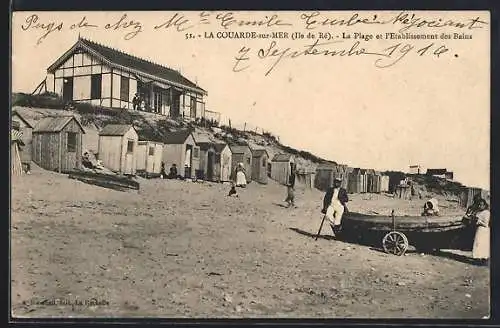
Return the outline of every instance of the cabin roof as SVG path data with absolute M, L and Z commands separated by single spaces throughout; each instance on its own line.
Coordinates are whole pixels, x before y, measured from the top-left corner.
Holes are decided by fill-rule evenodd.
M 211 142 L 200 142 L 196 145 L 200 147 L 200 150 L 205 151 L 210 150 L 208 149 L 213 148 L 215 151 L 215 145 Z
M 251 149 L 246 145 L 242 146 L 238 145 L 230 145 L 230 148 L 233 154 L 243 154 L 247 152 L 251 152 Z
M 27 125 L 31 128 L 33 128 L 36 124 L 32 122 L 25 117 L 20 113 L 17 111 L 15 110 L 12 112 L 12 116 L 16 115 Z
M 217 143 L 214 145 L 216 152 L 220 153 L 221 152 L 222 152 L 227 145 L 228 144 L 222 143 Z
M 133 127 L 132 125 L 118 124 L 107 124 L 99 133 L 100 136 L 123 136 Z
M 78 49 L 84 49 L 98 58 L 111 66 L 133 70 L 137 73 L 141 73 L 153 76 L 159 79 L 192 89 L 205 95 L 207 92 L 175 70 L 152 62 L 100 44 L 83 38 L 79 38 L 72 48 L 63 55 L 46 70 L 50 73 L 53 73 L 64 61 Z
M 179 131 L 175 131 L 167 133 L 165 137 L 164 142 L 166 144 L 183 144 L 188 138 L 191 134 L 192 134 L 190 130 L 177 130 Z
M 272 162 L 289 162 L 291 160 L 292 156 L 291 154 L 280 153 L 273 156 Z
M 269 155 L 266 149 L 253 149 L 252 152 L 252 156 L 255 157 L 260 157 L 264 155 L 264 154 L 268 156 L 269 158 Z
M 37 124 L 33 131 L 34 132 L 59 132 L 63 130 L 67 124 L 73 120 L 75 120 L 83 133 L 85 133 L 84 129 L 80 122 L 73 116 L 57 116 L 53 117 L 45 117 L 40 120 Z

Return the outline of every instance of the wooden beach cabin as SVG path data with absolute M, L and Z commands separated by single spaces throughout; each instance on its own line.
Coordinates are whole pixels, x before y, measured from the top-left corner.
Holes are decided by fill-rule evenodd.
M 246 178 L 247 182 L 251 182 L 252 178 L 252 152 L 248 145 L 229 145 L 232 153 L 232 175 L 233 175 L 238 164 L 239 163 L 243 163 L 244 168 L 246 173 Z
M 147 176 L 155 175 L 159 175 L 160 173 L 163 154 L 163 143 L 154 141 L 149 141 L 139 140 L 137 147 L 137 160 L 136 169 L 138 173 L 143 173 Z M 167 170 L 167 168 L 164 169 Z
M 118 173 L 128 175 L 136 175 L 137 158 L 138 133 L 132 125 L 114 124 L 108 124 L 99 132 L 98 151 L 98 158 L 103 164 L 107 168 Z
M 199 171 L 200 159 L 200 148 L 196 145 L 195 140 L 190 130 L 180 130 L 169 132 L 164 139 L 163 157 L 163 161 L 165 164 L 165 169 L 168 174 L 171 164 L 176 164 L 178 173 L 181 177 L 188 178 L 194 178 Z
M 25 117 L 20 113 L 16 111 L 13 111 L 12 116 L 12 122 L 18 122 L 15 124 L 19 124 L 18 130 L 21 134 L 20 138 L 24 145 L 20 151 L 20 155 L 21 161 L 23 165 L 29 165 L 32 159 L 32 137 L 33 129 L 36 124 Z
M 41 167 L 48 170 L 62 172 L 68 172 L 81 167 L 82 149 L 82 137 L 85 132 L 80 122 L 74 116 L 56 116 L 52 117 L 46 117 L 40 120 L 33 130 L 32 146 L 33 150 L 32 157 L 33 161 Z
M 316 172 L 314 180 L 314 187 L 325 192 L 329 187 L 333 186 L 334 179 L 336 178 L 341 180 L 341 187 L 347 189 L 348 183 L 347 165 L 337 164 L 333 162 L 328 162 L 320 164 L 316 167 Z
M 271 178 L 281 184 L 286 185 L 291 172 L 291 168 L 295 163 L 294 155 L 289 154 L 281 153 L 279 154 L 275 154 L 271 162 Z
M 269 155 L 266 149 L 252 149 L 252 180 L 256 181 L 262 184 L 267 184 L 268 180 L 267 171 L 267 164 L 269 160 Z
M 203 180 L 212 181 L 216 181 L 217 179 L 215 172 L 216 160 L 216 152 L 215 145 L 210 142 L 200 142 L 196 144 L 200 149 L 200 175 Z
M 232 153 L 230 148 L 228 144 L 222 143 L 216 143 L 214 147 L 216 151 L 216 158 L 215 175 L 218 181 L 225 182 L 230 181 L 231 176 L 232 162 Z
M 20 147 L 25 146 L 22 140 L 22 135 L 20 131 L 20 126 L 19 122 L 14 121 L 12 122 L 11 137 L 11 177 L 19 176 L 23 174 L 23 170 L 21 161 L 20 152 Z

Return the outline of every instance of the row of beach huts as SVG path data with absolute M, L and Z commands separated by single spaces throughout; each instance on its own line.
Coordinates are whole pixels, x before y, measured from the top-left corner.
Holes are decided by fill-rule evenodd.
M 321 190 L 325 190 L 333 184 L 333 180 L 337 178 L 342 181 L 341 185 L 350 193 L 378 193 L 389 192 L 389 176 L 372 169 L 353 168 L 343 164 L 325 163 L 317 166 L 315 174 L 314 183 L 315 188 Z
M 20 113 L 13 111 L 12 120 L 20 131 L 24 145 L 20 153 L 22 163 L 26 164 L 32 161 L 44 169 L 60 172 L 70 172 L 76 168 L 82 168 L 82 157 L 88 148 L 97 148 L 95 157 L 108 169 L 119 174 L 128 175 L 144 174 L 150 176 L 159 176 L 163 162 L 166 174 L 175 163 L 179 177 L 194 178 L 218 182 L 230 181 L 238 163 L 243 163 L 248 182 L 255 181 L 266 185 L 268 177 L 283 184 L 287 181 L 291 170 L 290 163 L 294 161 L 292 156 L 285 154 L 276 154 L 270 161 L 269 154 L 265 148 L 251 148 L 247 145 L 232 145 L 222 142 L 197 141 L 191 131 L 186 129 L 167 133 L 162 141 L 142 140 L 133 125 L 110 124 L 103 127 L 99 132 L 95 147 L 88 147 L 88 141 L 84 150 L 83 141 L 86 131 L 75 116 L 47 116 L 35 122 L 24 118 Z

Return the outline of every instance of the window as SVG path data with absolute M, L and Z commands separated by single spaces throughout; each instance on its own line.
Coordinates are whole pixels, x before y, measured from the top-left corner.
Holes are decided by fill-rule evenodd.
M 195 118 L 197 117 L 196 112 L 197 112 L 196 103 L 196 98 L 192 96 L 190 98 L 190 105 L 191 117 Z
M 199 156 L 199 148 L 194 148 L 193 151 L 193 156 L 194 158 L 198 158 Z
M 77 138 L 77 134 L 74 132 L 68 132 L 67 135 L 67 151 L 70 152 L 76 152 Z
M 250 157 L 247 157 L 247 163 L 250 164 L 251 162 L 251 161 Z
M 129 101 L 129 78 L 124 76 L 121 76 L 120 91 L 120 99 L 123 101 Z
M 262 167 L 266 167 L 266 159 L 267 158 L 263 157 L 262 162 Z
M 154 154 L 154 147 L 149 147 L 149 156 L 153 156 Z
M 100 74 L 94 74 L 92 75 L 91 76 L 91 99 L 100 99 L 101 97 L 101 91 L 102 79 L 102 75 Z
M 133 153 L 134 149 L 134 141 L 132 140 L 128 140 L 127 149 L 127 153 Z

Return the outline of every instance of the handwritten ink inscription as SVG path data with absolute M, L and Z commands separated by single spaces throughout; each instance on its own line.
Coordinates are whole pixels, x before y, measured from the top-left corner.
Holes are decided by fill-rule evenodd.
M 279 48 L 277 41 L 271 41 L 269 45 L 263 48 L 259 48 L 254 54 L 258 60 L 269 59 L 271 63 L 264 76 L 268 76 L 277 66 L 281 62 L 285 59 L 293 59 L 305 56 L 351 57 L 362 56 L 372 56 L 376 58 L 375 62 L 375 66 L 379 68 L 386 68 L 394 65 L 399 62 L 407 55 L 413 52 L 420 56 L 428 55 L 437 58 L 450 50 L 444 45 L 438 45 L 434 43 L 430 43 L 423 47 L 417 47 L 409 43 L 397 43 L 379 50 L 371 49 L 366 46 L 362 46 L 360 41 L 356 41 L 350 44 L 340 41 L 320 42 L 317 38 L 313 43 L 306 45 L 301 49 L 283 48 Z M 250 67 L 251 55 L 252 48 L 243 46 L 238 52 L 235 58 L 235 62 L 233 68 L 233 72 L 240 72 Z
M 20 27 L 23 32 L 39 33 L 37 46 L 50 36 L 65 31 L 92 29 L 122 34 L 123 40 L 129 41 L 137 37 L 141 33 L 156 39 L 164 33 L 183 33 L 186 42 L 195 42 L 200 39 L 211 40 L 216 43 L 218 39 L 247 40 L 253 39 L 252 43 L 237 47 L 238 51 L 234 58 L 232 70 L 241 73 L 257 61 L 266 62 L 265 76 L 270 75 L 281 62 L 302 57 L 365 57 L 374 59 L 374 66 L 378 68 L 387 68 L 402 62 L 409 58 L 429 57 L 437 59 L 450 55 L 452 51 L 446 42 L 450 40 L 469 40 L 490 23 L 476 16 L 458 18 L 441 18 L 436 14 L 431 19 L 422 14 L 403 11 L 391 14 L 387 13 L 361 13 L 343 14 L 317 11 L 286 13 L 252 13 L 249 19 L 248 14 L 237 12 L 215 12 L 203 11 L 198 13 L 168 12 L 144 23 L 131 14 L 124 13 L 109 21 L 92 22 L 92 17 L 82 16 L 79 20 L 68 22 L 61 20 L 43 20 L 36 14 L 28 15 Z M 280 40 L 290 40 L 298 44 L 293 46 Z

